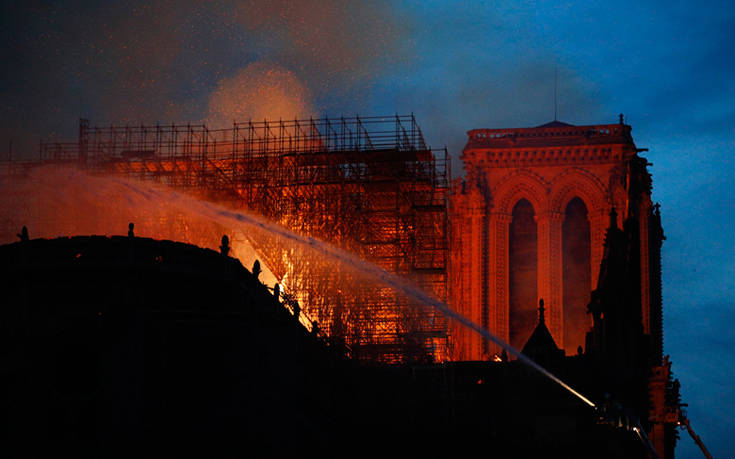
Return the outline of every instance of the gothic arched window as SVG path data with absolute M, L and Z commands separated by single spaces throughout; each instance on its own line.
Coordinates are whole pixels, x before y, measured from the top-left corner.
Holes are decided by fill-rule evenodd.
M 537 275 L 538 271 L 537 260 L 537 225 L 534 217 L 535 213 L 532 205 L 527 199 L 521 199 L 513 208 L 509 239 L 509 332 L 510 344 L 518 349 L 522 348 L 536 325 L 537 313 Z
M 562 229 L 563 291 L 563 343 L 567 355 L 575 355 L 578 346 L 585 346 L 585 335 L 589 328 L 589 319 L 586 312 L 586 308 L 590 298 L 591 281 L 590 250 L 590 226 L 587 207 L 580 198 L 576 197 L 566 205 Z

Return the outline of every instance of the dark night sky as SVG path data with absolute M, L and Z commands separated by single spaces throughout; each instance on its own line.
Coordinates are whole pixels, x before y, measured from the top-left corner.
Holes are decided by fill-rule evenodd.
M 735 6 L 730 1 L 669 2 L 603 1 L 556 2 L 324 1 L 179 1 L 121 2 L 83 1 L 51 2 L 2 2 L 2 50 L 0 156 L 4 156 L 12 139 L 14 156 L 35 155 L 39 138 L 58 137 L 74 139 L 79 116 L 91 119 L 92 124 L 159 123 L 206 121 L 216 126 L 265 117 L 376 115 L 414 112 L 431 146 L 447 146 L 454 157 L 459 155 L 469 128 L 534 126 L 553 119 L 554 70 L 558 71 L 559 119 L 574 124 L 615 123 L 619 112 L 625 113 L 639 147 L 648 147 L 654 181 L 654 200 L 661 202 L 667 240 L 664 245 L 664 309 L 665 351 L 671 355 L 693 425 L 716 457 L 726 455 L 734 443 L 730 436 L 735 402 L 735 333 L 735 258 L 734 241 L 735 188 L 730 183 L 735 171 Z M 678 457 L 700 457 L 695 445 L 683 432 Z M 455 176 L 462 172 L 455 160 Z

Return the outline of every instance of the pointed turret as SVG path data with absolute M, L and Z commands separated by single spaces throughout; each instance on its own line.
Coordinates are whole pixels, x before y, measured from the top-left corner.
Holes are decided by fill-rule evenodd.
M 559 349 L 545 323 L 545 311 L 543 299 L 540 299 L 539 304 L 538 324 L 522 349 L 522 353 L 542 365 L 551 361 L 555 360 L 564 356 L 564 351 Z

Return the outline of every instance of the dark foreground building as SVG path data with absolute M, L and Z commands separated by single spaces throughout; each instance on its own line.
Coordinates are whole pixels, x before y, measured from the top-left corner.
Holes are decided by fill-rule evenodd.
M 459 362 L 450 364 L 369 366 L 350 359 L 348 348 L 305 329 L 289 310 L 234 258 L 186 244 L 131 237 L 88 237 L 26 240 L 0 247 L 0 285 L 3 301 L 0 335 L 4 449 L 12 457 L 48 456 L 69 453 L 82 457 L 177 456 L 216 457 L 301 455 L 331 457 L 379 455 L 385 457 L 459 455 L 484 451 L 502 456 L 617 457 L 647 457 L 646 447 L 622 423 L 628 418 L 620 410 L 616 426 L 548 380 L 517 362 Z M 591 355 L 562 358 L 542 320 L 524 350 L 582 393 L 601 401 L 605 392 L 641 383 L 639 378 L 617 380 L 606 370 L 607 362 Z M 614 334 L 593 332 L 590 338 L 601 351 Z M 604 270 L 614 282 L 616 265 L 611 261 Z M 615 323 L 602 321 L 599 326 L 610 331 Z M 610 247 L 608 260 L 614 260 L 615 245 Z M 636 387 L 635 394 L 646 394 L 645 387 Z
M 407 320 L 407 300 L 332 269 L 313 276 L 297 267 L 313 261 L 266 240 L 256 249 L 277 278 L 300 279 L 304 291 L 316 294 L 304 310 L 319 320 L 322 333 L 310 331 L 291 298 L 274 295 L 235 259 L 190 245 L 131 237 L 81 237 L 28 240 L 0 247 L 1 359 L 7 443 L 14 455 L 48 455 L 64 449 L 85 456 L 171 455 L 216 456 L 320 454 L 329 457 L 356 455 L 454 455 L 486 451 L 508 456 L 647 457 L 650 443 L 661 457 L 673 457 L 678 422 L 686 423 L 663 346 L 660 249 L 664 239 L 658 206 L 651 201 L 651 176 L 623 118 L 616 124 L 574 126 L 556 121 L 532 128 L 471 130 L 462 156 L 467 176 L 449 185 L 448 153 L 429 149 L 413 117 L 388 117 L 255 123 L 212 132 L 202 126 L 91 128 L 82 120 L 78 142 L 42 144 L 40 162 L 10 163 L 0 170 L 9 179 L 28 176 L 37 166 L 76 166 L 97 175 L 150 180 L 264 215 L 292 230 L 345 248 L 414 283 L 534 359 L 597 404 L 596 411 L 539 374 L 508 358 L 505 350 L 464 327 L 450 325 L 440 312 L 426 308 L 416 320 Z M 45 205 L 31 192 L 7 187 L 0 200 L 20 213 L 6 216 L 0 236 L 27 222 L 48 234 L 73 234 L 77 218 L 65 218 L 64 225 L 34 214 Z M 80 212 L 78 218 L 94 220 L 104 211 Z M 324 293 L 324 285 L 349 287 Z

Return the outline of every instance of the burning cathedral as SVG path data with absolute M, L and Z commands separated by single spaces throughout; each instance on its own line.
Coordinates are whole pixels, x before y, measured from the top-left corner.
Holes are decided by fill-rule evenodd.
M 619 123 L 577 126 L 556 121 L 532 128 L 471 130 L 461 157 L 467 175 L 452 181 L 448 151 L 430 149 L 412 116 L 250 122 L 219 130 L 193 125 L 92 127 L 82 119 L 77 141 L 42 143 L 38 160 L 0 163 L 3 212 L 1 242 L 22 241 L 0 247 L 6 304 L 15 311 L 2 326 L 12 382 L 6 398 L 30 401 L 43 414 L 45 434 L 76 446 L 87 428 L 95 441 L 84 444 L 90 454 L 109 453 L 109 444 L 144 445 L 152 456 L 176 443 L 178 452 L 243 451 L 242 437 L 254 451 L 285 455 L 313 446 L 332 455 L 379 433 L 401 437 L 394 452 L 455 452 L 489 442 L 508 453 L 556 452 L 573 456 L 673 457 L 677 425 L 685 419 L 663 347 L 661 279 L 662 228 L 659 207 L 651 202 L 651 174 L 621 115 Z M 415 286 L 491 333 L 483 336 L 409 296 L 331 259 L 261 230 L 276 224 L 287 240 L 331 243 L 331 253 L 349 253 Z M 596 401 L 585 406 L 513 358 L 521 348 L 524 355 Z M 35 425 L 20 403 L 8 402 L 19 440 L 28 439 Z M 129 182 L 161 185 L 220 207 L 188 203 L 177 196 L 164 206 L 162 195 Z M 69 198 L 52 192 L 60 176 L 74 191 Z M 128 237 L 57 237 L 124 232 L 131 220 Z M 21 383 L 30 376 L 52 382 L 47 385 Z M 260 263 L 277 284 L 264 285 Z M 53 172 L 72 166 L 85 175 Z M 237 221 L 251 224 L 235 238 Z M 240 258 L 251 272 L 227 254 Z

